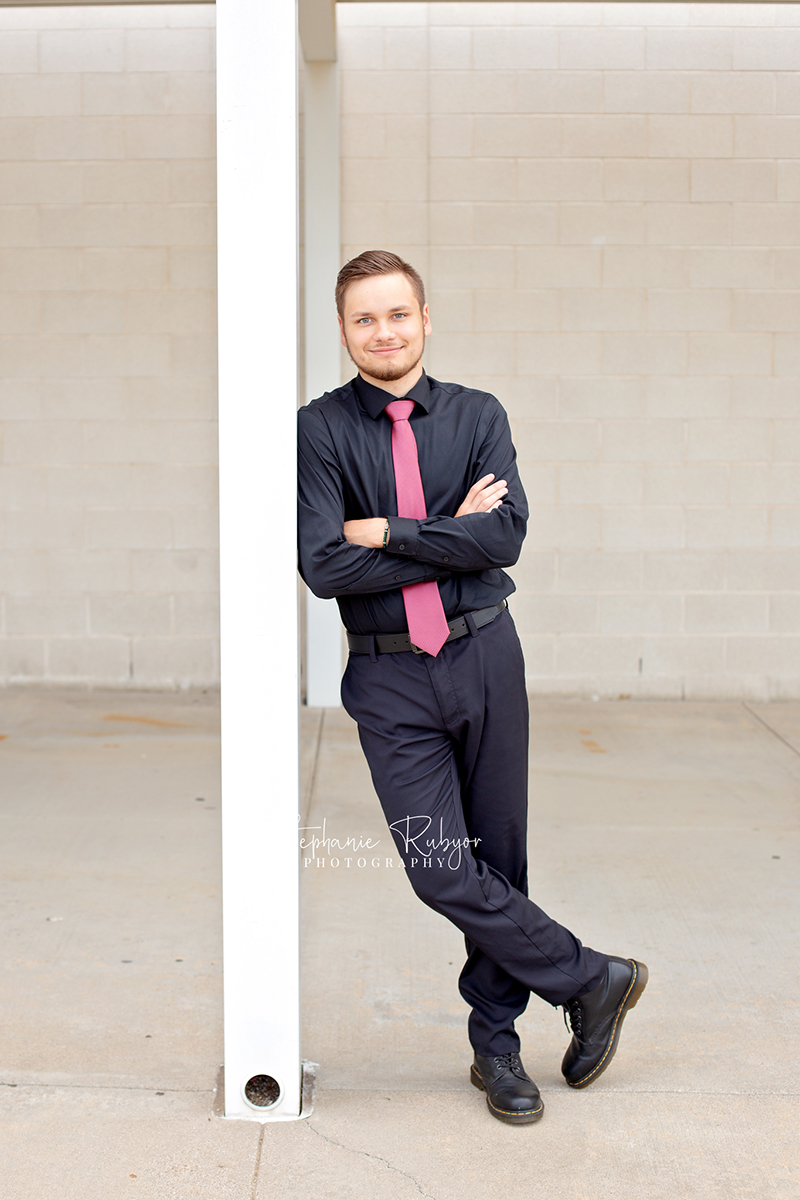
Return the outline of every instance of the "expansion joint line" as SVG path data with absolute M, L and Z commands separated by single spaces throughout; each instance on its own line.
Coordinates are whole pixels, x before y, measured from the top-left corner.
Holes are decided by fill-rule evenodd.
M 791 752 L 800 757 L 800 750 L 785 738 L 769 724 L 745 702 L 742 700 L 742 706 L 760 725 L 788 748 Z

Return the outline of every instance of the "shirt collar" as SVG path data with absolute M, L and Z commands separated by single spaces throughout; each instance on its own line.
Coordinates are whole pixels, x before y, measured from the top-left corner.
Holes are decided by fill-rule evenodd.
M 368 382 L 358 374 L 354 381 L 354 386 L 359 400 L 368 413 L 373 419 L 377 419 L 384 410 L 387 404 L 397 399 L 409 399 L 414 401 L 427 413 L 430 407 L 430 389 L 427 374 L 423 371 L 421 377 L 405 396 L 398 397 Z

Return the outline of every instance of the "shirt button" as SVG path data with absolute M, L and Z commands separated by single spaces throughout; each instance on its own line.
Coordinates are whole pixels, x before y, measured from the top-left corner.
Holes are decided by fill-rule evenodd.
M 396 581 L 400 581 L 401 580 L 401 576 L 400 575 L 396 575 L 395 578 Z
M 405 549 L 405 544 L 400 544 L 399 546 L 399 550 L 401 550 L 401 551 Z
M 449 556 L 444 556 L 443 559 L 444 562 L 448 562 L 450 561 Z

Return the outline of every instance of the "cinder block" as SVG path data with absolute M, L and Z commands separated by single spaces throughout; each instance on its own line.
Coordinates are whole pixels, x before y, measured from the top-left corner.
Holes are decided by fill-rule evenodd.
M 564 288 L 561 293 L 561 329 L 566 330 L 640 330 L 644 328 L 645 316 L 645 293 L 641 290 L 608 289 L 585 291 Z
M 437 28 L 433 27 L 428 30 L 429 66 L 431 70 L 469 70 L 472 64 L 472 29 Z
M 773 633 L 800 633 L 800 595 L 784 594 L 769 597 L 769 631 Z
M 647 242 L 654 245 L 681 246 L 717 245 L 730 242 L 732 214 L 730 204 L 671 204 L 649 203 L 647 207 Z
M 43 384 L 43 380 L 5 379 L 0 378 L 0 420 L 24 420 L 39 419 L 42 413 L 42 404 L 41 397 Z
M 772 379 L 749 377 L 738 377 L 731 380 L 730 416 L 742 418 L 795 418 L 797 411 L 796 382 L 792 379 Z
M 476 204 L 473 209 L 473 234 L 475 243 L 497 245 L 556 244 L 558 237 L 558 207 L 554 204 L 498 204 Z
M 132 588 L 133 592 L 213 592 L 219 590 L 219 572 L 218 555 L 206 548 L 164 551 L 142 549 L 131 551 L 131 568 Z
M 477 114 L 473 119 L 473 138 L 474 154 L 479 158 L 532 158 L 537 159 L 557 157 L 560 151 L 560 122 L 557 116 L 519 114 L 494 116 Z M 509 198 L 507 193 L 494 198 Z
M 129 407 L 128 412 L 131 417 L 142 420 L 208 420 L 216 418 L 216 380 L 205 377 L 178 378 L 153 378 L 124 380 Z M 92 413 L 96 418 L 100 413 Z
M 429 349 L 429 361 L 435 378 L 458 378 L 460 373 L 499 374 L 507 373 L 514 360 L 513 335 L 508 333 L 483 334 L 479 333 L 440 333 Z
M 514 76 L 511 71 L 431 71 L 429 78 L 429 104 L 431 113 L 513 113 L 515 109 Z M 390 108 L 366 104 L 361 100 L 356 104 L 354 98 L 352 107 L 343 111 L 370 111 L 371 107 L 379 111 L 394 111 Z M 424 111 L 425 96 L 423 88 L 418 88 L 422 106 L 418 111 Z
M 3 458 L 5 463 L 35 464 L 45 466 L 57 463 L 73 463 L 83 461 L 83 431 L 79 422 L 30 420 L 7 422 L 4 433 Z
M 645 380 L 646 402 L 646 416 L 667 418 L 710 418 L 728 416 L 731 384 L 730 378 L 652 377 Z
M 26 206 L 4 206 L 3 217 L 0 227 L 0 245 L 22 247 L 36 246 L 40 241 L 40 228 L 38 214 L 34 209 Z
M 645 465 L 644 501 L 646 505 L 684 504 L 689 506 L 706 505 L 725 505 L 728 501 L 728 465 L 707 463 L 695 464 L 650 462 Z
M 195 115 L 204 114 L 213 116 L 216 110 L 215 77 L 214 72 L 170 72 L 168 76 L 168 89 L 166 111 L 174 115 Z
M 728 640 L 726 652 L 726 665 L 728 672 L 736 676 L 752 674 L 786 677 L 796 681 L 797 663 L 800 659 L 800 637 L 788 635 L 768 635 L 761 637 L 756 636 L 732 638 Z
M 35 509 L 44 507 L 46 499 L 46 476 L 44 467 L 3 463 L 0 467 L 0 510 L 6 511 L 12 509 Z M 33 425 L 38 423 L 32 421 L 27 423 Z
M 800 80 L 795 72 L 780 72 L 775 77 L 776 91 L 774 108 L 767 111 L 774 111 L 780 115 L 800 115 Z M 755 112 L 760 110 L 748 109 L 747 112 Z
M 0 290 L 14 292 L 34 292 L 54 290 L 77 290 L 81 281 L 81 251 L 72 248 L 40 249 L 32 248 L 7 248 L 0 258 Z
M 552 592 L 555 586 L 556 572 L 556 556 L 554 552 L 536 552 L 523 549 L 520 559 L 509 571 L 518 589 L 529 592 L 540 593 Z
M 536 595 L 535 603 L 525 607 L 517 618 L 521 633 L 529 635 L 592 633 L 598 629 L 598 601 L 595 596 L 585 595 L 563 595 Z
M 726 568 L 726 550 L 716 552 L 688 550 L 644 553 L 643 557 L 643 587 L 645 591 L 662 592 L 719 591 L 725 586 Z
M 76 464 L 61 466 L 48 466 L 46 474 L 46 490 L 43 489 L 49 509 L 102 507 L 111 508 L 122 506 L 127 502 L 129 491 L 126 467 L 110 466 L 88 466 Z
M 173 247 L 169 249 L 169 286 L 174 289 L 202 290 L 213 291 L 216 287 L 216 252 L 214 248 L 189 247 L 191 248 Z M 132 253 L 155 255 L 160 263 L 165 262 L 165 251 L 157 250 L 140 250 Z M 164 286 L 163 279 L 161 283 L 130 284 L 131 288 L 151 288 Z
M 537 330 L 549 330 L 554 331 L 558 329 L 558 293 L 554 290 L 527 291 L 516 290 L 507 292 L 487 291 L 474 292 L 475 329 L 522 332 Z
M 381 113 L 373 113 L 353 114 L 343 113 L 340 122 L 340 152 L 343 159 L 354 158 L 358 159 L 370 157 L 387 158 L 386 126 L 386 117 Z
M 601 593 L 636 592 L 641 588 L 641 556 L 640 552 L 588 551 L 563 551 L 558 558 L 558 587 L 560 591 Z
M 604 76 L 604 112 L 609 113 L 687 113 L 689 105 L 689 76 L 676 71 L 662 72 L 639 71 L 626 72 L 605 71 Z
M 759 160 L 712 160 L 695 160 L 692 164 L 692 201 L 707 201 L 770 202 L 776 198 L 776 175 L 774 162 Z
M 428 118 L 429 134 L 429 152 L 431 157 L 441 157 L 448 158 L 473 156 L 472 134 L 473 120 L 471 115 L 453 114 L 433 115 Z M 357 132 L 360 128 L 361 116 L 353 116 L 354 127 Z M 362 136 L 359 131 L 358 138 Z
M 774 335 L 774 375 L 795 377 L 800 374 L 800 337 L 793 333 L 779 333 Z
M 519 161 L 517 169 L 517 194 L 519 199 L 525 201 L 547 200 L 556 201 L 601 201 L 603 197 L 603 165 L 601 160 L 586 160 L 535 159 Z
M 32 152 L 37 131 L 41 125 L 41 121 L 35 118 L 17 117 L 6 117 L 0 124 L 0 160 L 13 161 L 24 161 L 29 158 L 38 156 Z
M 340 95 L 341 111 L 355 113 L 363 112 L 424 114 L 426 110 L 426 89 L 421 84 L 417 73 L 404 71 L 351 70 L 342 72 L 340 79 Z M 433 91 L 433 81 L 442 77 L 459 74 L 455 72 L 431 73 L 431 87 Z M 458 107 L 441 109 L 434 106 L 433 111 L 459 111 Z
M 0 75 L 0 110 L 4 117 L 23 117 L 60 116 L 79 113 L 81 105 L 81 78 L 77 75 L 16 74 Z M 0 35 L 0 68 L 1 70 L 3 43 Z
M 133 644 L 133 681 L 141 685 L 153 684 L 186 686 L 215 683 L 219 677 L 218 649 L 210 638 L 135 638 Z
M 736 595 L 719 593 L 707 595 L 686 595 L 685 600 L 685 629 L 687 633 L 758 633 L 767 631 L 767 597 L 763 595 Z
M 624 29 L 562 28 L 559 33 L 559 66 L 568 70 L 585 70 L 589 69 L 612 70 L 642 69 L 645 64 L 645 38 L 643 29 Z
M 694 70 L 701 71 L 721 71 L 730 70 L 732 66 L 732 35 L 729 29 L 690 29 L 663 28 L 648 30 L 646 66 L 649 70 L 662 71 Z
M 5 27 L 0 33 L 0 71 L 16 75 L 24 73 L 35 73 L 40 69 L 39 64 L 37 33 L 31 28 L 12 30 Z
M 680 631 L 682 624 L 682 598 L 676 595 L 655 596 L 651 595 L 602 595 L 599 599 L 599 630 L 603 634 L 668 633 Z
M 348 28 L 338 39 L 337 53 L 341 72 L 362 69 L 381 70 L 385 67 L 384 56 L 385 31 L 377 20 L 373 25 L 359 28 Z
M 605 333 L 603 337 L 603 373 L 613 375 L 639 374 L 644 375 L 674 375 L 683 373 L 686 368 L 686 338 L 685 334 L 661 333 Z
M 562 119 L 562 154 L 567 157 L 589 158 L 598 157 L 637 157 L 647 155 L 647 118 L 640 115 L 615 115 L 581 116 L 565 115 Z
M 626 246 L 610 246 L 603 249 L 603 286 L 608 287 L 648 287 L 679 288 L 687 286 L 689 273 L 689 252 L 681 247 Z
M 773 460 L 780 462 L 800 462 L 800 419 L 774 421 L 773 429 Z
M 44 206 L 39 211 L 41 244 L 47 246 L 114 246 L 125 244 L 125 210 L 123 205 L 109 205 L 94 204 L 90 205 Z
M 384 65 L 387 70 L 427 70 L 430 66 L 428 48 L 428 31 L 424 28 L 397 28 L 389 27 L 384 32 Z
M 216 177 L 215 162 L 211 160 L 180 160 L 169 164 L 169 198 L 173 203 L 214 204 L 216 200 Z M 215 232 L 212 225 L 210 242 L 215 242 Z
M 44 73 L 85 72 L 119 72 L 124 70 L 124 32 L 118 29 L 44 29 L 38 34 L 39 44 L 39 70 Z
M 768 526 L 766 509 L 754 507 L 706 507 L 686 509 L 687 546 L 691 548 L 705 548 L 724 549 L 748 547 L 764 547 L 767 543 Z
M 99 74 L 83 73 L 80 77 L 82 94 L 80 111 L 86 116 L 162 115 L 166 113 L 169 79 L 166 74 L 133 75 L 126 73 L 105 73 Z
M 176 375 L 187 375 L 216 376 L 218 367 L 217 358 L 217 342 L 215 336 L 208 334 L 172 334 L 169 339 L 170 345 L 170 371 Z
M 510 249 L 501 249 L 477 247 L 466 250 L 446 247 L 432 247 L 430 264 L 431 268 L 430 285 L 439 288 L 488 288 L 511 289 L 514 284 L 514 251 Z
M 773 549 L 760 551 L 738 550 L 730 550 L 728 566 L 728 590 L 732 592 L 749 592 L 756 591 L 779 592 L 800 592 L 800 558 L 789 549 Z
M 638 463 L 587 463 L 580 466 L 565 464 L 560 469 L 560 500 L 562 505 L 629 505 L 638 506 L 642 503 L 643 487 L 643 466 Z
M 734 330 L 793 331 L 800 330 L 800 292 L 776 292 L 739 291 L 733 293 L 732 321 Z
M 604 197 L 606 201 L 689 201 L 690 162 L 673 159 L 656 160 L 640 159 L 607 159 L 604 164 Z
M 741 29 L 733 31 L 733 67 L 739 70 L 795 70 L 800 52 L 800 30 L 780 28 L 772 29 Z
M 735 504 L 800 505 L 800 472 L 794 464 L 783 463 L 744 465 L 734 463 L 731 467 L 731 503 Z
M 517 371 L 522 374 L 596 374 L 600 372 L 601 335 L 593 333 L 565 333 L 561 334 L 533 333 L 517 335 Z
M 408 202 L 424 202 L 427 197 L 427 173 L 425 159 L 374 160 L 370 159 L 349 159 L 342 163 L 342 195 L 345 203 L 358 202 L 368 196 L 373 202 L 394 200 L 399 196 L 405 197 Z M 450 199 L 458 196 L 458 191 L 453 189 L 443 194 L 437 194 L 441 189 L 432 187 L 431 196 L 435 199 Z M 438 180 L 442 175 L 441 168 L 442 162 L 460 163 L 465 160 L 435 160 L 431 165 L 432 175 L 436 174 Z M 466 160 L 468 168 L 472 168 L 473 160 Z
M 130 682 L 130 655 L 128 638 L 120 637 L 74 637 L 70 638 L 49 638 L 47 644 L 47 678 L 67 682 L 80 682 L 125 683 Z
M 142 290 L 156 290 L 167 286 L 167 251 L 163 248 L 90 248 L 82 251 L 49 251 L 54 255 L 59 253 L 73 255 L 76 268 L 80 267 L 80 285 L 76 271 L 68 277 L 71 281 L 53 285 L 55 290 L 62 291 L 82 286 L 91 290 L 125 291 L 129 289 Z
M 516 75 L 516 107 L 518 112 L 533 113 L 601 113 L 603 106 L 603 76 L 601 71 L 592 72 L 540 71 L 518 71 Z
M 800 244 L 800 230 L 797 225 L 800 220 L 800 204 L 739 204 L 734 207 L 733 234 L 733 243 L 749 246 L 762 245 L 789 246 Z
M 4 168 L 0 175 L 0 204 L 77 203 L 82 200 L 81 173 L 84 168 L 78 163 L 24 162 L 16 162 Z
M 522 420 L 515 423 L 517 448 L 520 459 L 524 461 L 557 462 L 563 463 L 596 461 L 599 453 L 599 427 L 595 421 L 542 421 Z
M 675 507 L 640 509 L 632 507 L 608 507 L 602 511 L 602 545 L 611 549 L 672 549 L 682 547 L 685 543 L 685 523 L 683 510 Z
M 796 507 L 779 507 L 772 510 L 770 516 L 770 535 L 769 544 L 777 548 L 800 547 L 800 510 Z
M 368 244 L 382 244 L 385 240 L 385 211 L 386 207 L 384 203 L 368 204 L 345 203 L 341 210 L 341 226 L 344 245 L 355 244 L 362 240 Z M 203 257 L 199 265 L 204 279 L 216 279 L 216 267 L 215 256 L 203 251 Z M 194 259 L 190 259 L 189 264 L 193 269 L 196 265 Z M 432 232 L 431 239 L 438 241 L 434 236 Z M 459 243 L 465 239 L 458 238 Z
M 129 159 L 211 158 L 215 152 L 215 130 L 213 118 L 205 115 L 197 116 L 129 116 L 124 119 L 125 156 Z
M 520 638 L 526 667 L 526 679 L 541 676 L 548 678 L 553 675 L 555 651 L 555 638 L 537 637 L 525 635 Z M 512 599 L 512 604 L 517 603 Z
M 800 117 L 790 116 L 743 116 L 735 116 L 735 157 L 752 158 L 797 158 L 800 154 Z
M 576 65 L 559 60 L 559 44 L 556 30 L 542 27 L 488 28 L 474 27 L 473 32 L 473 67 L 477 70 L 501 71 L 510 70 L 553 69 L 559 67 Z
M 721 114 L 772 114 L 775 110 L 776 77 L 772 73 L 704 71 L 690 75 L 691 109 L 692 113 Z
M 86 361 L 84 339 L 72 335 L 66 336 L 52 335 L 30 336 L 17 335 L 12 337 L 0 337 L 0 370 L 7 378 L 18 377 L 80 376 L 86 373 Z
M 86 350 L 86 368 L 89 374 L 96 376 L 160 375 L 170 371 L 170 338 L 166 335 L 144 335 L 124 334 L 120 335 L 89 335 L 85 336 Z
M 689 289 L 664 291 L 652 289 L 647 294 L 647 324 L 651 330 L 731 330 L 731 295 L 729 291 L 706 289 L 695 291 Z
M 644 391 L 641 380 L 634 378 L 608 378 L 562 377 L 559 384 L 559 415 L 568 418 L 635 418 L 644 415 Z
M 650 675 L 685 675 L 691 678 L 700 675 L 721 675 L 724 670 L 724 637 L 706 636 L 668 635 L 659 637 L 646 637 L 641 645 L 642 667 L 644 672 Z
M 171 536 L 170 513 L 153 510 L 121 510 L 89 510 L 85 515 L 87 548 L 91 550 L 117 550 L 123 546 L 131 550 L 166 548 L 170 545 Z
M 775 198 L 780 202 L 800 201 L 800 160 L 790 160 L 776 163 L 777 177 Z
M 401 5 L 393 5 L 376 13 L 372 5 L 348 5 L 336 18 L 343 29 L 348 29 L 346 36 L 350 36 L 349 29 L 354 27 L 375 25 L 379 13 L 381 26 L 428 26 L 428 4 L 419 2 L 408 2 Z M 463 14 L 456 13 L 456 21 L 438 20 L 437 24 L 464 24 Z
M 639 637 L 612 636 L 585 636 L 563 636 L 556 642 L 556 672 L 558 676 L 572 676 L 585 677 L 637 674 L 641 652 L 641 642 Z
M 88 595 L 98 592 L 128 592 L 130 588 L 129 554 L 127 550 L 91 551 L 82 549 L 62 550 L 56 549 L 47 554 L 49 589 L 57 595 L 75 594 Z
M 603 24 L 603 13 L 598 11 L 595 3 L 591 0 L 566 4 L 561 3 L 557 0 L 543 0 L 533 5 L 525 3 L 513 5 L 513 14 L 518 25 L 539 24 L 559 26 L 598 26 Z M 453 8 L 449 3 L 445 5 L 437 4 L 437 8 Z M 467 6 L 465 11 L 476 10 L 477 6 Z M 490 21 L 494 8 L 486 11 Z M 461 5 L 462 12 L 466 6 Z
M 734 118 L 724 115 L 663 115 L 652 115 L 648 122 L 648 145 L 647 152 L 651 157 L 706 158 L 727 158 L 732 155 L 734 144 Z
M 124 37 L 125 70 L 130 72 L 211 71 L 214 65 L 211 31 L 206 29 L 126 29 Z
M 558 246 L 554 247 L 522 247 L 516 253 L 516 275 L 520 286 L 527 288 L 570 287 L 582 287 L 601 286 L 601 251 L 598 247 L 580 246 Z M 619 286 L 615 282 L 610 286 Z
M 718 5 L 713 3 L 698 3 L 691 7 L 689 24 L 695 26 L 749 27 L 768 26 L 782 23 L 777 12 L 771 11 L 757 0 L 747 2 L 720 9 Z
M 3 591 L 8 595 L 27 595 L 48 591 L 47 553 L 31 551 L 22 553 L 18 552 L 0 551 L 0 577 L 3 581 Z
M 200 550 L 213 553 L 219 545 L 219 524 L 218 511 L 215 504 L 205 508 L 191 508 L 175 510 L 173 514 L 173 542 L 176 550 Z
M 135 508 L 172 510 L 182 507 L 215 507 L 217 496 L 217 473 L 213 463 L 161 463 L 135 464 L 130 467 L 130 480 L 132 503 Z
M 219 596 L 215 593 L 178 593 L 172 597 L 173 604 L 175 633 L 180 637 L 209 637 L 215 639 L 219 639 Z
M 73 634 L 80 635 L 86 633 L 86 602 L 83 597 L 73 596 L 64 597 L 52 596 L 19 596 L 7 595 L 5 601 L 6 631 L 9 636 L 41 635 L 48 636 L 69 635 Z
M 86 163 L 81 167 L 83 186 L 83 202 L 90 205 L 118 202 L 133 203 L 153 203 L 166 202 L 169 198 L 169 164 L 162 162 L 113 162 Z M 174 197 L 181 200 L 187 197 Z
M 445 290 L 429 294 L 429 304 L 437 332 L 465 332 L 473 329 L 473 292 L 466 290 Z M 476 294 L 491 297 L 506 297 L 511 294 L 490 292 Z M 484 330 L 493 327 L 481 322 L 480 328 Z M 495 328 L 507 328 L 498 321 Z
M 126 206 L 125 214 L 124 237 L 126 244 L 131 246 L 162 245 L 177 246 L 188 245 L 213 246 L 215 239 L 214 208 L 208 204 L 170 204 L 160 205 L 152 204 L 130 204 Z
M 43 304 L 47 298 L 46 294 L 10 292 L 0 295 L 0 326 L 6 334 L 22 333 L 27 334 L 37 333 L 41 328 L 41 316 Z M 19 415 L 30 415 L 28 411 Z
M 125 330 L 130 333 L 214 333 L 216 328 L 216 301 L 213 293 L 184 291 L 168 293 L 130 292 L 125 296 Z
M 575 204 L 563 203 L 560 208 L 560 242 L 565 245 L 573 244 L 612 245 L 639 244 L 645 242 L 645 206 L 641 204 Z
M 124 417 L 127 411 L 126 381 L 119 378 L 110 379 L 66 378 L 57 378 L 41 381 L 41 413 L 43 418 L 60 420 L 117 419 Z
M 765 334 L 699 333 L 689 335 L 689 373 L 700 375 L 742 374 L 767 375 L 771 373 L 772 361 L 772 348 L 770 336 Z
M 684 421 L 647 419 L 638 421 L 606 420 L 602 427 L 602 459 L 608 462 L 680 462 L 684 453 Z
M 4 639 L 0 644 L 0 677 L 4 683 L 24 682 L 43 679 L 45 672 L 45 644 L 43 639 L 35 638 L 16 638 L 12 639 Z
M 89 597 L 89 617 L 91 634 L 132 635 L 167 635 L 171 633 L 172 620 L 171 611 L 171 598 L 167 595 L 110 595 L 94 594 Z
M 773 280 L 773 255 L 770 249 L 735 247 L 698 247 L 691 250 L 689 265 L 690 287 L 770 288 Z
M 599 507 L 542 507 L 531 508 L 526 541 L 527 548 L 566 549 L 597 549 L 600 545 Z
M 686 455 L 688 460 L 725 462 L 740 461 L 768 461 L 770 457 L 771 434 L 770 423 L 765 420 L 760 421 L 734 420 L 730 418 L 726 420 L 694 420 L 689 423 Z
M 33 155 L 25 155 L 39 159 L 105 160 L 122 159 L 125 155 L 124 129 L 120 121 L 111 117 L 79 116 L 65 116 L 37 120 L 33 132 Z

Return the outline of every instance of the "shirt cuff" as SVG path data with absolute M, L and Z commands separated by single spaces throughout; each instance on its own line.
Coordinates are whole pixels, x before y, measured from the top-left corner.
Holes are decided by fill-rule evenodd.
M 386 549 L 390 553 L 414 557 L 419 531 L 419 520 L 412 518 L 404 518 L 389 516 L 390 531 Z

